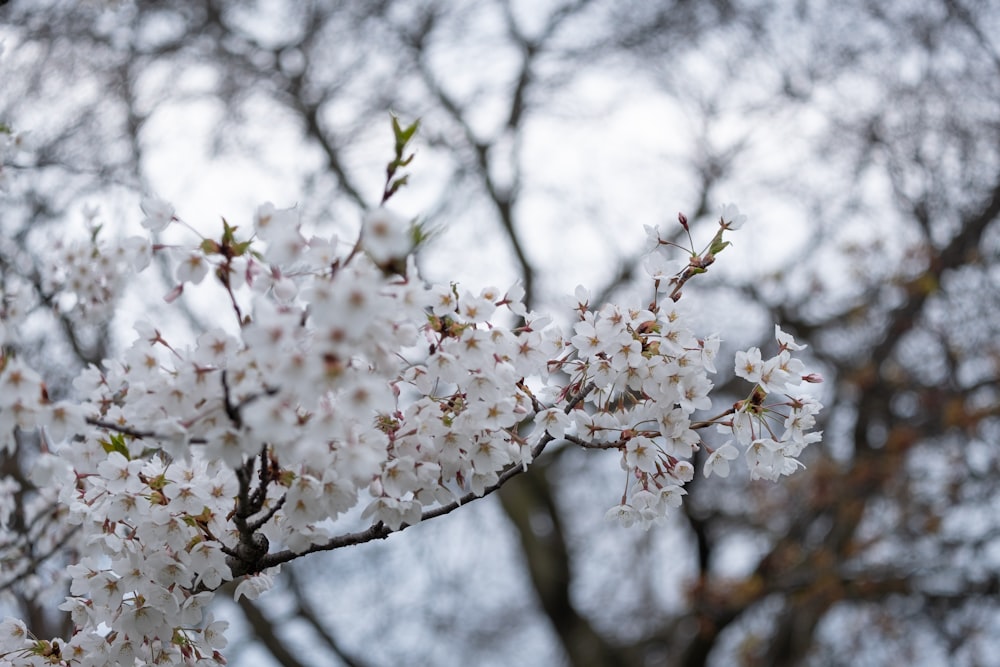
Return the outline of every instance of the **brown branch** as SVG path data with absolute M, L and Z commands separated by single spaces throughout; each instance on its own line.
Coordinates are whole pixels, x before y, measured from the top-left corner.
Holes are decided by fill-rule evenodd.
M 499 495 L 504 509 L 517 531 L 523 551 L 525 564 L 541 608 L 553 627 L 571 666 L 578 667 L 610 667 L 638 664 L 626 655 L 622 647 L 616 645 L 594 627 L 585 615 L 576 609 L 571 592 L 573 581 L 573 563 L 562 525 L 561 515 L 546 475 L 548 461 L 541 465 L 532 467 L 528 473 L 503 489 Z M 548 531 L 537 531 L 537 520 L 543 517 L 548 518 Z
M 960 266 L 967 262 L 971 254 L 975 252 L 988 225 L 1000 216 L 1000 174 L 991 194 L 989 201 L 984 204 L 979 212 L 965 218 L 962 223 L 960 232 L 956 234 L 946 246 L 932 258 L 928 273 L 939 281 L 942 274 L 946 271 Z M 896 346 L 903 334 L 913 327 L 931 292 L 916 285 L 909 292 L 909 298 L 890 314 L 889 324 L 882 340 L 869 355 L 871 359 L 880 360 L 888 359 L 891 352 Z
M 307 623 L 319 636 L 330 651 L 347 667 L 364 667 L 369 664 L 356 657 L 348 655 L 328 630 L 309 601 L 307 592 L 303 588 L 297 576 L 295 568 L 290 568 L 285 572 L 289 585 L 295 595 L 297 604 L 296 615 Z
M 305 663 L 300 661 L 295 651 L 280 638 L 276 634 L 275 629 L 280 626 L 267 618 L 254 602 L 242 595 L 238 603 L 253 631 L 253 636 L 264 644 L 275 660 L 284 667 L 307 667 Z
M 35 573 L 40 565 L 60 551 L 79 530 L 82 527 L 78 525 L 71 528 L 47 551 L 40 554 L 31 554 L 29 561 L 21 571 L 13 574 L 10 579 L 0 584 L 0 593 L 12 587 L 19 581 Z M 31 546 L 31 541 L 27 543 Z

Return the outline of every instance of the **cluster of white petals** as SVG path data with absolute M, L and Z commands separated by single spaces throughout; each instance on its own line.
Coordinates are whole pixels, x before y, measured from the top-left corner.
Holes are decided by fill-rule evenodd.
M 9 168 L 4 167 L 11 162 L 14 154 L 21 150 L 25 140 L 23 134 L 15 133 L 5 126 L 0 123 L 0 192 L 4 192 L 8 189 L 11 177 Z M 2 45 L 0 45 L 0 54 L 2 54 Z
M 387 534 L 485 495 L 524 468 L 552 441 L 619 452 L 626 489 L 608 516 L 648 528 L 680 504 L 703 442 L 698 431 L 714 423 L 731 441 L 710 451 L 704 470 L 725 476 L 741 445 L 753 477 L 773 479 L 793 471 L 803 448 L 820 437 L 811 431 L 819 404 L 797 393 L 805 373 L 793 339 L 777 329 L 778 355 L 764 361 L 756 348 L 738 354 L 735 373 L 749 381 L 748 397 L 721 415 L 700 421 L 694 415 L 710 409 L 719 337 L 694 335 L 672 300 L 631 307 L 609 304 L 591 307 L 586 290 L 578 289 L 570 327 L 525 309 L 521 286 L 467 290 L 455 285 L 424 285 L 409 258 L 415 241 L 412 224 L 382 208 L 369 214 L 357 245 L 302 234 L 296 212 L 265 205 L 257 211 L 252 236 L 239 237 L 227 223 L 221 237 L 167 249 L 137 238 L 106 245 L 97 240 L 57 246 L 47 288 L 67 310 L 85 318 L 108 317 L 131 272 L 144 269 L 153 250 L 169 252 L 177 282 L 171 301 L 187 286 L 215 281 L 230 298 L 231 324 L 202 332 L 190 346 L 168 340 L 155 322 L 139 322 L 136 339 L 121 357 L 87 369 L 74 381 L 75 401 L 49 402 L 41 378 L 9 352 L 0 357 L 0 448 L 14 448 L 13 432 L 39 429 L 47 446 L 32 480 L 64 513 L 86 555 L 68 569 L 71 595 L 61 607 L 72 615 L 77 631 L 67 640 L 37 640 L 20 621 L 8 619 L 0 627 L 0 664 L 213 664 L 222 660 L 223 626 L 202 611 L 223 581 L 241 577 L 238 593 L 255 597 L 266 590 L 277 565 L 301 554 Z M 156 233 L 177 222 L 173 207 L 159 200 L 145 200 L 143 226 Z M 658 243 L 648 264 L 657 286 L 685 281 L 696 261 L 673 277 L 665 272 L 667 247 Z M 348 535 L 338 518 L 356 507 L 368 532 Z M 16 298 L 5 293 L 0 345 L 6 344 Z M 735 229 L 745 216 L 727 206 L 719 229 Z M 0 485 L 0 523 L 6 519 L 12 488 Z
M 85 211 L 86 224 L 92 231 L 90 238 L 82 240 L 66 240 L 58 237 L 52 241 L 46 259 L 48 263 L 42 272 L 42 294 L 60 313 L 79 323 L 93 324 L 109 320 L 116 311 L 119 297 L 127 286 L 130 275 L 145 268 L 152 260 L 152 244 L 149 238 L 137 236 L 106 242 L 99 237 L 100 225 L 96 224 L 97 208 L 90 208 Z

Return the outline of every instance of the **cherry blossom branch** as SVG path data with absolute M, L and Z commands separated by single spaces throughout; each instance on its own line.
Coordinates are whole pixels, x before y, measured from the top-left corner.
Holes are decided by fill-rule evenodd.
M 224 263 L 217 269 L 217 276 L 224 287 L 228 295 L 238 321 L 240 327 L 244 326 L 246 322 L 234 292 L 233 292 L 230 274 L 233 270 L 231 256 L 226 256 Z
M 235 404 L 231 402 L 226 372 L 222 369 L 221 380 L 224 392 L 223 401 L 226 414 L 237 428 L 242 428 L 242 419 L 240 411 L 245 407 L 265 396 L 272 396 L 278 394 L 281 390 L 274 388 L 266 388 L 262 391 L 250 395 Z M 166 440 L 170 438 L 151 430 L 141 430 L 122 424 L 92 417 L 86 417 L 85 422 L 90 425 L 138 439 Z M 196 436 L 186 440 L 190 444 L 203 445 L 208 443 L 206 438 Z
M 424 231 L 412 220 L 380 208 L 366 214 L 357 243 L 349 254 L 335 237 L 304 236 L 297 211 L 263 204 L 254 215 L 253 232 L 242 242 L 224 219 L 222 235 L 182 247 L 172 299 L 213 272 L 229 297 L 240 325 L 234 333 L 215 327 L 198 333 L 196 344 L 170 346 L 153 323 L 137 323 L 138 337 L 120 358 L 86 369 L 74 382 L 81 403 L 50 402 L 42 377 L 14 355 L 0 356 L 0 451 L 18 447 L 16 433 L 35 428 L 53 443 L 34 472 L 81 523 L 80 544 L 100 550 L 71 564 L 71 596 L 62 606 L 82 627 L 65 646 L 83 652 L 91 641 L 115 644 L 112 650 L 148 650 L 173 632 L 185 657 L 216 659 L 219 622 L 192 629 L 188 614 L 190 596 L 218 590 L 224 580 L 243 577 L 235 592 L 254 599 L 272 585 L 270 568 L 312 553 L 384 538 L 493 494 L 542 456 L 554 439 L 589 449 L 619 449 L 626 475 L 624 493 L 608 517 L 648 528 L 681 504 L 685 483 L 692 480 L 700 430 L 713 424 L 733 433 L 729 442 L 709 451 L 704 474 L 727 475 L 741 445 L 753 476 L 774 479 L 795 471 L 802 448 L 820 438 L 812 430 L 820 404 L 790 388 L 809 377 L 791 352 L 802 348 L 776 327 L 778 354 L 766 360 L 757 348 L 738 353 L 735 374 L 756 386 L 751 397 L 710 420 L 691 423 L 692 414 L 709 412 L 719 337 L 698 338 L 678 311 L 653 300 L 646 310 L 608 302 L 592 309 L 590 293 L 578 287 L 573 325 L 529 310 L 531 280 L 502 291 L 490 286 L 474 293 L 455 284 L 424 285 L 412 257 Z M 105 314 L 131 270 L 142 271 L 159 249 L 148 237 L 133 237 L 114 247 L 92 243 L 66 248 L 61 261 L 80 275 L 59 297 Z M 656 228 L 647 231 L 658 242 L 645 266 L 660 295 L 676 300 L 687 280 L 706 270 L 727 245 L 722 232 L 739 227 L 744 217 L 727 205 L 709 247 L 678 268 Z M 368 528 L 312 544 L 314 527 L 369 501 L 361 515 Z M 405 146 L 417 128 L 393 122 L 397 153 L 388 167 L 383 203 L 406 181 L 397 173 L 411 161 Z M 169 203 L 147 197 L 141 225 L 154 235 L 180 221 Z M 164 592 L 161 556 L 184 550 L 193 578 Z M 9 627 L 0 652 L 29 650 L 45 656 L 63 644 L 19 643 L 28 632 Z M 0 346 L 16 346 L 17 327 L 2 326 Z M 270 554 L 269 537 L 279 533 L 288 548 Z M 8 484 L 0 498 L 5 517 L 14 489 Z M 108 596 L 123 578 L 130 596 Z M 510 328 L 501 322 L 512 313 L 522 323 Z M 508 214 L 510 196 L 494 197 Z M 488 158 L 488 146 L 477 144 L 481 161 Z M 151 632 L 149 612 L 161 619 Z M 544 383 L 536 398 L 530 386 Z
M 167 439 L 163 436 L 159 435 L 153 431 L 136 429 L 128 426 L 91 417 L 86 417 L 85 422 L 89 425 L 104 429 L 134 438 L 142 440 L 147 439 Z M 192 444 L 205 444 L 205 438 L 192 438 L 188 442 Z
M 256 467 L 252 458 L 235 471 L 239 487 L 233 519 L 238 531 L 239 539 L 238 543 L 226 560 L 234 577 L 244 574 L 259 571 L 255 569 L 261 557 L 268 552 L 269 541 L 258 529 L 260 524 L 247 521 L 250 517 L 259 512 L 266 497 L 266 487 L 271 482 L 266 446 L 261 449 L 259 479 L 258 486 L 251 492 L 250 485 L 250 477 Z
M 619 440 L 614 442 L 602 443 L 591 441 L 568 434 L 563 436 L 563 439 L 573 444 L 585 449 L 599 449 L 603 450 L 612 449 L 618 449 L 620 448 L 625 444 Z
M 261 571 L 296 559 L 307 554 L 331 550 L 387 538 L 391 534 L 400 532 L 411 525 L 403 523 L 398 529 L 392 529 L 380 521 L 364 530 L 335 537 L 322 544 L 313 545 L 301 552 L 286 550 L 269 554 L 259 559 L 257 571 Z M 422 512 L 419 523 L 448 514 L 462 506 L 491 494 L 498 490 L 511 479 L 525 471 L 527 467 L 519 462 L 507 467 L 498 477 L 498 481 L 485 489 L 482 494 L 468 493 L 451 503 Z M 567 402 L 563 412 L 568 414 L 578 405 L 596 388 L 592 382 L 586 385 Z M 533 459 L 541 455 L 548 444 L 556 439 L 546 432 L 532 450 Z
M 707 419 L 694 422 L 691 422 L 690 427 L 692 429 L 702 429 L 717 424 L 719 420 L 736 412 L 736 407 L 731 407 L 725 411 Z

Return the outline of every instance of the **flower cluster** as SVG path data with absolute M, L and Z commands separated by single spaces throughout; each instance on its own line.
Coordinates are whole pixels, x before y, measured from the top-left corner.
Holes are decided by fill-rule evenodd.
M 372 535 L 384 535 L 489 493 L 528 465 L 554 440 L 620 453 L 626 489 L 609 516 L 649 527 L 679 505 L 703 440 L 698 431 L 714 424 L 745 449 L 752 476 L 772 479 L 795 470 L 797 454 L 819 436 L 810 432 L 818 404 L 796 394 L 805 371 L 791 353 L 802 348 L 778 329 L 779 353 L 765 362 L 755 348 L 738 355 L 736 372 L 752 384 L 748 398 L 714 418 L 698 421 L 694 413 L 708 410 L 720 339 L 695 336 L 674 304 L 685 281 L 706 269 L 726 245 L 721 234 L 743 224 L 736 207 L 726 207 L 713 242 L 671 273 L 665 256 L 671 248 L 657 229 L 650 269 L 655 288 L 650 305 L 590 305 L 590 294 L 578 288 L 571 327 L 525 309 L 521 286 L 465 290 L 456 285 L 426 286 L 411 261 L 420 228 L 382 208 L 370 213 L 355 244 L 303 234 L 295 210 L 259 207 L 249 236 L 225 222 L 218 238 L 199 238 L 188 247 L 161 247 L 146 240 L 62 246 L 51 290 L 74 295 L 66 309 L 95 314 L 117 294 L 129 270 L 143 270 L 153 252 L 169 253 L 176 281 L 168 301 L 211 276 L 229 301 L 232 318 L 182 346 L 149 321 L 136 324 L 137 338 L 120 358 L 86 370 L 74 382 L 78 402 L 50 403 L 39 377 L 13 357 L 1 357 L 0 444 L 11 449 L 14 430 L 42 427 L 49 450 L 36 467 L 35 485 L 56 489 L 86 557 L 69 568 L 71 595 L 61 608 L 71 613 L 78 630 L 69 641 L 34 640 L 18 620 L 0 624 L 0 655 L 18 656 L 18 664 L 168 664 L 221 661 L 222 625 L 203 614 L 204 606 L 224 580 L 243 577 L 237 593 L 254 597 L 267 589 L 274 567 L 301 554 L 346 543 L 338 517 L 357 506 Z M 146 200 L 144 227 L 155 233 L 182 223 L 168 203 Z M 728 474 L 736 447 L 729 443 L 711 451 L 704 473 Z
M 4 167 L 10 161 L 10 157 L 22 148 L 24 143 L 24 135 L 13 131 L 7 126 L 0 122 L 0 193 L 7 190 L 11 179 L 10 170 Z M 0 54 L 2 54 L 2 45 L 0 45 Z
M 709 451 L 703 470 L 705 475 L 728 476 L 730 462 L 740 454 L 730 441 L 712 450 L 696 431 L 712 424 L 744 446 L 752 478 L 776 479 L 801 465 L 796 458 L 808 443 L 820 440 L 820 433 L 810 432 L 820 403 L 799 391 L 801 383 L 821 381 L 818 375 L 804 375 L 804 365 L 791 354 L 803 348 L 776 326 L 779 354 L 763 363 L 757 348 L 736 354 L 736 374 L 752 384 L 748 398 L 709 420 L 694 421 L 694 412 L 710 410 L 713 384 L 707 377 L 716 372 L 715 361 L 721 342 L 718 336 L 696 337 L 674 305 L 686 280 L 705 271 L 728 244 L 722 233 L 740 228 L 747 218 L 733 205 L 726 205 L 719 220 L 719 230 L 702 253 L 691 250 L 687 264 L 667 256 L 674 244 L 663 240 L 659 228 L 646 229 L 653 248 L 646 261 L 647 272 L 654 281 L 657 295 L 666 294 L 671 298 L 666 306 L 654 300 L 648 307 L 627 309 L 607 304 L 595 313 L 588 309 L 585 297 L 579 302 L 580 319 L 568 344 L 576 353 L 565 363 L 576 384 L 590 386 L 589 410 L 572 412 L 568 439 L 583 446 L 620 450 L 627 481 L 620 503 L 609 510 L 606 518 L 647 528 L 663 520 L 686 492 L 682 486 L 694 476 L 693 456 L 703 444 Z M 776 438 L 771 423 L 783 421 L 784 431 Z M 689 231 L 685 216 L 678 216 L 683 229 Z
M 146 267 L 152 258 L 152 244 L 149 238 L 137 236 L 107 241 L 100 236 L 102 226 L 98 221 L 98 208 L 86 207 L 84 211 L 85 225 L 90 232 L 89 238 L 84 240 L 54 239 L 49 246 L 48 263 L 43 270 L 41 292 L 44 299 L 52 304 L 58 312 L 79 323 L 94 324 L 109 320 L 115 313 L 119 298 L 127 286 L 129 275 Z
M 748 399 L 738 402 L 731 421 L 717 426 L 720 431 L 730 436 L 747 449 L 746 454 L 752 479 L 777 480 L 780 476 L 791 474 L 801 465 L 797 459 L 806 445 L 821 440 L 821 432 L 811 431 L 815 424 L 815 416 L 822 407 L 814 398 L 796 392 L 802 382 L 819 382 L 820 376 L 813 374 L 804 375 L 804 364 L 790 353 L 806 348 L 775 325 L 775 337 L 778 344 L 778 354 L 764 361 L 757 347 L 736 353 L 735 366 L 736 375 L 755 385 Z M 731 440 L 710 455 L 705 467 L 706 477 L 713 471 L 722 476 L 728 475 L 728 461 L 736 456 Z

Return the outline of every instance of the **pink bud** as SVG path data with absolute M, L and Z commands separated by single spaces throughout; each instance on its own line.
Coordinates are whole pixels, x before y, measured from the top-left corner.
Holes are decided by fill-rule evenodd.
M 689 230 L 688 221 L 685 215 L 681 211 L 678 214 L 678 221 L 687 232 Z
M 816 373 L 810 373 L 810 374 L 802 376 L 802 380 L 806 382 L 813 383 L 822 383 L 824 380 L 820 374 Z

